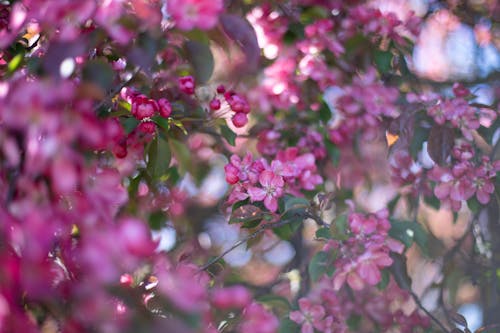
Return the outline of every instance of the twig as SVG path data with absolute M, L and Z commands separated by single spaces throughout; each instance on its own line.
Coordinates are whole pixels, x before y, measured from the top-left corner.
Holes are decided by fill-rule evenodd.
M 232 251 L 241 245 L 254 238 L 266 230 L 282 226 L 292 222 L 294 220 L 290 220 L 282 220 L 278 222 L 274 223 L 264 224 L 255 231 L 244 238 L 234 243 L 233 245 L 218 256 L 212 259 L 205 264 L 199 268 L 199 271 L 204 271 L 213 264 L 217 262 L 230 252 Z
M 94 110 L 97 110 L 108 102 L 122 90 L 122 88 L 126 87 L 132 80 L 134 80 L 137 75 L 140 71 L 142 67 L 137 67 L 132 73 L 131 77 L 129 79 L 125 81 L 117 87 L 107 94 L 107 96 L 100 102 L 94 107 Z
M 323 226 L 324 227 L 329 225 L 320 217 L 314 214 L 313 214 L 306 210 L 304 217 L 310 218 L 316 222 L 319 226 Z
M 435 322 L 435 324 L 439 326 L 443 331 L 444 332 L 448 333 L 450 332 L 439 319 L 438 319 L 424 307 L 420 301 L 419 297 L 410 289 L 409 290 L 409 291 L 413 299 L 419 308 L 430 318 Z

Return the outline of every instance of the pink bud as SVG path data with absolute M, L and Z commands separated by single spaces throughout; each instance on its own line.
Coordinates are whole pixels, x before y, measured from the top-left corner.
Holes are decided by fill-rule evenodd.
M 195 82 L 193 77 L 191 76 L 185 76 L 179 78 L 179 86 L 181 91 L 187 94 L 194 94 L 195 88 Z
M 225 86 L 221 84 L 221 85 L 218 86 L 217 89 L 216 88 L 218 94 L 223 94 L 227 91 L 226 90 Z
M 242 112 L 237 112 L 232 118 L 232 122 L 235 127 L 240 128 L 244 126 L 248 123 L 248 119 L 246 114 Z
M 139 124 L 138 128 L 141 132 L 150 134 L 154 133 L 156 129 L 156 125 L 154 122 L 150 121 L 144 121 Z
M 221 105 L 221 103 L 219 99 L 215 98 L 211 100 L 209 106 L 211 110 L 215 111 L 220 109 Z
M 162 117 L 167 118 L 171 115 L 172 111 L 172 107 L 170 103 L 167 99 L 163 98 L 162 98 L 158 100 L 159 109 L 159 113 Z

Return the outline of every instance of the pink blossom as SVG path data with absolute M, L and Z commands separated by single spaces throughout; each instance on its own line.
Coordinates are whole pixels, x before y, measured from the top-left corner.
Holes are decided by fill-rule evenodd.
M 243 320 L 238 328 L 238 332 L 243 333 L 252 333 L 256 332 L 265 333 L 276 333 L 279 327 L 279 322 L 277 318 L 271 313 L 265 310 L 263 306 L 259 304 L 254 302 L 245 308 L 243 312 Z
M 218 21 L 218 17 L 223 10 L 223 0 L 167 0 L 167 8 L 168 12 L 172 17 L 176 24 L 176 27 L 182 30 L 190 30 L 196 28 L 207 30 L 213 28 Z
M 252 297 L 250 293 L 245 287 L 236 285 L 236 286 L 227 287 L 225 288 L 217 289 L 212 293 L 211 302 L 214 306 L 221 309 L 242 308 L 250 304 L 252 299 Z
M 262 188 L 253 186 L 248 188 L 248 193 L 250 198 L 252 202 L 256 201 L 260 201 L 264 200 L 264 204 L 266 208 L 273 212 L 277 211 L 278 205 L 278 201 L 277 199 L 283 195 L 283 190 L 284 182 L 282 177 L 273 173 L 272 171 L 266 170 L 260 174 L 259 178 L 259 182 Z
M 194 77 L 192 76 L 183 76 L 185 77 L 180 77 L 178 80 L 180 90 L 185 93 L 190 95 L 194 94 L 195 90 L 195 84 Z
M 322 320 L 325 315 L 325 309 L 320 305 L 316 304 L 312 304 L 310 300 L 306 298 L 301 298 L 298 302 L 301 311 L 294 311 L 290 312 L 290 319 L 295 322 L 301 325 L 301 333 L 314 333 L 314 328 L 320 330 L 322 325 Z

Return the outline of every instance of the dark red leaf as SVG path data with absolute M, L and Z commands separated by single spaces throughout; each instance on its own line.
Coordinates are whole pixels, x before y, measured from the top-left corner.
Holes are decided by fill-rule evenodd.
M 255 71 L 258 67 L 260 55 L 260 49 L 258 43 L 256 34 L 252 26 L 245 19 L 235 15 L 226 14 L 219 17 L 224 31 L 228 37 L 237 43 L 245 55 L 246 58 L 245 69 L 249 72 Z
M 253 205 L 245 205 L 236 209 L 232 212 L 231 217 L 229 222 L 232 223 L 245 223 L 260 220 L 263 218 L 263 214 L 260 208 L 257 207 Z
M 431 129 L 431 130 L 429 135 L 427 149 L 430 156 L 435 163 L 442 165 L 446 163 L 446 161 L 450 154 L 453 147 L 454 141 L 454 131 L 450 128 L 445 126 L 435 125 Z

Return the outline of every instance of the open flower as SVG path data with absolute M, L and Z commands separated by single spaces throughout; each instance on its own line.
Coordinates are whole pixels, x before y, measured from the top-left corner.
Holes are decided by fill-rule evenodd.
M 273 212 L 277 211 L 278 205 L 278 201 L 277 199 L 283 195 L 283 191 L 284 181 L 282 177 L 275 174 L 269 170 L 264 170 L 259 177 L 259 182 L 262 188 L 253 186 L 248 188 L 248 193 L 252 202 L 257 201 L 263 201 L 266 208 Z

